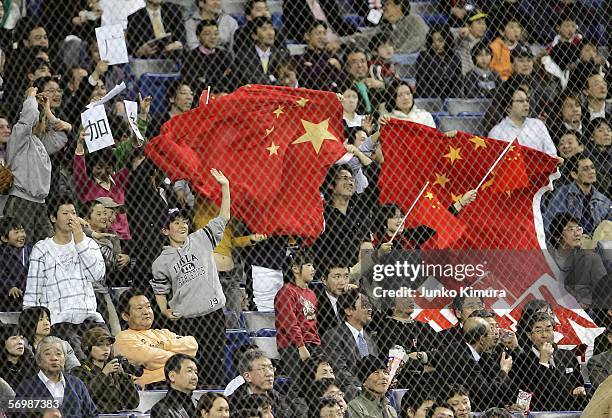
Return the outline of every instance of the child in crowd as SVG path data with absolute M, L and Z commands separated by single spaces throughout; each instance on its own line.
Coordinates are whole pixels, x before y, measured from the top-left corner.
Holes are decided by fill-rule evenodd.
M 372 53 L 373 58 L 369 63 L 369 75 L 374 79 L 384 81 L 392 79 L 399 79 L 395 71 L 393 63 L 391 61 L 395 51 L 390 35 L 385 32 L 379 32 L 373 37 L 369 43 L 369 48 Z
M 465 96 L 471 98 L 488 98 L 492 97 L 494 90 L 503 82 L 497 73 L 490 68 L 492 57 L 492 51 L 489 45 L 484 42 L 478 42 L 472 49 L 472 59 L 475 66 L 465 75 Z
M 207 347 L 197 351 L 200 380 L 200 384 L 219 386 L 223 384 L 223 368 L 218 366 L 223 363 L 223 349 L 225 342 L 225 319 L 223 308 L 226 304 L 213 254 L 214 249 L 222 238 L 226 225 L 230 218 L 230 192 L 228 179 L 219 171 L 212 169 L 211 174 L 221 187 L 222 199 L 219 215 L 202 228 L 188 235 L 189 218 L 177 208 L 169 209 L 161 219 L 161 233 L 168 238 L 168 245 L 164 247 L 161 254 L 153 263 L 152 268 L 153 278 L 150 282 L 155 294 L 155 298 L 161 312 L 170 322 L 171 330 L 180 335 L 192 335 L 196 337 L 199 347 Z M 207 324 L 204 331 L 202 324 Z M 167 299 L 170 294 L 172 299 Z
M 317 330 L 317 298 L 314 292 L 308 288 L 314 277 L 315 270 L 312 259 L 306 252 L 298 250 L 290 255 L 284 274 L 284 285 L 275 296 L 274 304 L 276 313 L 275 320 L 277 346 L 282 360 L 284 372 L 289 376 L 292 382 L 299 382 L 301 377 L 299 373 L 301 369 L 298 365 L 308 360 L 321 343 L 320 337 Z
M 555 187 L 571 183 L 573 180 L 570 174 L 570 170 L 567 161 L 572 157 L 584 151 L 584 146 L 581 140 L 582 136 L 577 131 L 568 129 L 560 133 L 557 148 L 559 152 L 559 156 L 564 159 L 564 163 L 559 168 L 559 172 L 561 173 L 561 177 L 555 181 Z
M 0 248 L 0 292 L 0 310 L 5 311 L 20 311 L 23 299 L 23 293 L 25 290 L 29 264 L 29 260 L 32 248 L 32 244 L 26 244 L 26 233 L 21 223 L 13 217 L 5 217 L 0 222 L 0 238 L 3 244 Z
M 547 55 L 542 59 L 542 63 L 546 71 L 557 78 L 564 89 L 567 85 L 572 71 L 577 65 L 580 58 L 580 44 L 582 36 L 577 33 L 578 28 L 574 17 L 568 14 L 564 13 L 559 16 L 556 26 L 557 34 L 552 42 L 546 49 Z
M 296 88 L 300 87 L 298 81 L 295 65 L 291 60 L 287 60 L 281 62 L 277 65 L 272 68 L 273 75 L 277 80 L 279 85 L 288 87 L 292 87 Z
M 515 19 L 510 17 L 497 29 L 499 35 L 490 45 L 492 52 L 492 58 L 490 68 L 496 71 L 504 82 L 512 75 L 511 50 L 515 48 L 522 36 L 522 28 L 519 22 Z

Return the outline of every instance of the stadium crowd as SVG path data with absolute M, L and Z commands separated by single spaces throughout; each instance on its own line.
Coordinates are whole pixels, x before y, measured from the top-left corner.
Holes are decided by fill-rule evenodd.
M 177 1 L 149 0 L 127 17 L 125 37 L 131 63 L 111 65 L 101 59 L 95 31 L 120 2 L 108 0 L 22 1 L 0 2 L 0 36 L 2 88 L 0 127 L 0 230 L 0 312 L 19 312 L 17 323 L 0 327 L 0 416 L 88 417 L 138 409 L 141 391 L 168 389 L 151 410 L 151 417 L 437 417 L 505 417 L 526 411 L 557 411 L 612 410 L 612 257 L 604 251 L 612 238 L 612 105 L 608 89 L 612 74 L 602 33 L 612 39 L 610 2 L 450 0 L 428 2 L 436 14 L 422 17 L 409 0 L 284 0 L 281 13 L 271 12 L 265 0 L 245 0 L 241 16 L 224 13 L 221 0 Z M 480 298 L 455 298 L 451 306 L 458 324 L 442 332 L 414 319 L 414 300 L 401 297 L 381 306 L 360 282 L 361 250 L 372 250 L 381 257 L 396 249 L 418 249 L 437 232 L 424 228 L 403 228 L 403 212 L 394 205 L 379 205 L 377 180 L 386 156 L 380 129 L 393 118 L 442 129 L 443 109 L 427 108 L 431 100 L 466 99 L 487 107 L 465 117 L 479 120 L 476 134 L 528 146 L 560 158 L 559 177 L 542 199 L 541 212 L 551 258 L 567 291 L 603 331 L 587 364 L 580 364 L 575 353 L 555 345 L 555 311 L 545 300 L 527 302 L 515 331 L 500 328 L 490 307 Z M 207 89 L 217 98 L 247 84 L 279 85 L 337 92 L 342 103 L 347 155 L 331 168 L 323 185 L 325 231 L 309 246 L 298 237 L 270 236 L 249 229 L 231 215 L 231 183 L 221 171 L 210 170 L 222 193 L 221 205 L 193 192 L 187 179 L 173 182 L 143 153 L 149 139 L 158 135 L 163 123 L 196 107 Z M 105 105 L 115 145 L 89 154 L 85 146 L 89 133 L 81 125 L 81 112 L 123 81 L 128 88 Z M 231 347 L 226 330 L 243 327 L 243 311 L 274 312 L 274 351 L 251 342 Z M 149 73 L 162 61 L 169 64 L 175 79 L 159 97 L 134 72 L 136 62 Z M 15 411 L 7 401 L 17 399 L 54 399 L 60 403 L 43 411 Z M 408 352 L 400 370 L 390 377 L 387 354 L 399 344 Z M 124 99 L 138 100 L 138 139 L 128 122 Z M 476 190 L 467 191 L 449 210 L 455 216 L 479 197 Z M 399 405 L 388 400 L 389 387 L 408 389 Z M 409 75 L 398 68 L 410 56 Z

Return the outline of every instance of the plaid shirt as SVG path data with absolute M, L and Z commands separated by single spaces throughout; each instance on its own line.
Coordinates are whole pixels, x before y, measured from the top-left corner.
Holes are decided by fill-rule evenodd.
M 93 282 L 101 282 L 105 275 L 105 264 L 98 244 L 90 238 L 86 237 L 79 245 L 72 242 L 65 245 L 57 245 L 51 237 L 38 242 L 32 250 L 26 288 L 23 303 L 24 308 L 34 306 L 44 306 L 48 308 L 51 314 L 51 325 L 64 322 L 76 324 L 82 323 L 87 319 L 92 319 L 98 322 L 103 322 L 102 316 L 96 311 L 97 305 L 93 287 Z

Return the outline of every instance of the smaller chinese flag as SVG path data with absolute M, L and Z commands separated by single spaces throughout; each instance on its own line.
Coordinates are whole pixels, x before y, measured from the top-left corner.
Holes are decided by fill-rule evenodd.
M 439 249 L 448 248 L 462 235 L 465 230 L 465 225 L 446 208 L 431 190 L 427 190 L 418 200 L 413 210 L 409 215 L 407 219 L 407 226 L 412 227 L 420 225 L 424 225 L 436 230 L 436 234 L 432 240 L 433 242 L 428 245 Z
M 527 187 L 529 185 L 529 181 L 521 147 L 516 138 L 510 148 L 495 170 L 495 177 L 491 188 L 495 192 L 506 192 Z

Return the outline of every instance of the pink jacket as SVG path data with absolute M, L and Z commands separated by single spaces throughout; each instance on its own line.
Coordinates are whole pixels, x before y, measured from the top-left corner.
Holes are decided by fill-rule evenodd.
M 85 155 L 75 155 L 73 161 L 73 173 L 77 194 L 82 202 L 88 202 L 96 199 L 100 197 L 110 197 L 118 204 L 123 205 L 125 200 L 125 189 L 127 186 L 129 175 L 129 170 L 125 168 L 116 173 L 112 177 L 114 183 L 110 190 L 107 191 L 88 176 L 85 159 Z M 127 215 L 124 213 L 117 213 L 115 223 L 111 226 L 121 240 L 127 240 L 131 239 L 131 235 L 128 223 Z

